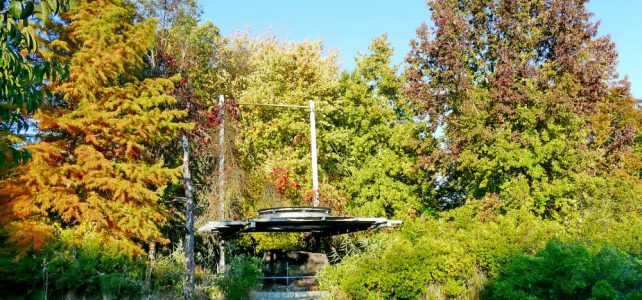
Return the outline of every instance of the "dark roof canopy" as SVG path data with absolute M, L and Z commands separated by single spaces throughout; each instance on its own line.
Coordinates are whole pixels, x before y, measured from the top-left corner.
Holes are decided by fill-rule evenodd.
M 330 209 L 321 207 L 280 207 L 260 210 L 257 218 L 245 220 L 219 221 L 208 222 L 197 230 L 202 233 L 211 232 L 217 232 L 224 236 L 234 235 L 240 233 L 263 232 L 309 232 L 321 235 L 335 235 L 384 227 L 391 227 L 396 225 L 400 225 L 402 221 L 383 218 L 347 217 L 338 217 L 330 216 Z

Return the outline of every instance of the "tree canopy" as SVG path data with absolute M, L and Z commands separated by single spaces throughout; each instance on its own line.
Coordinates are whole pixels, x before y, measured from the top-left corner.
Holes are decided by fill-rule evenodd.
M 42 108 L 35 118 L 39 121 L 40 141 L 26 147 L 33 155 L 30 163 L 18 169 L 13 177 L 2 182 L 3 229 L 9 232 L 11 241 L 38 249 L 58 229 L 75 230 L 81 239 L 85 232 L 100 232 L 106 240 L 123 244 L 140 252 L 142 244 L 154 241 L 166 242 L 159 229 L 167 218 L 167 211 L 158 201 L 169 181 L 179 175 L 179 170 L 165 167 L 163 161 L 150 150 L 154 145 L 169 140 L 180 130 L 189 128 L 189 124 L 177 122 L 186 112 L 168 107 L 177 101 L 170 94 L 175 84 L 169 79 L 137 78 L 137 70 L 143 66 L 143 55 L 154 43 L 154 21 L 134 22 L 135 11 L 133 6 L 121 1 L 80 2 L 75 9 L 63 15 L 63 19 L 69 23 L 60 34 L 58 41 L 61 52 L 54 54 L 69 62 L 69 79 L 54 89 L 56 101 Z
M 343 70 L 337 52 L 320 41 L 284 42 L 274 35 L 241 32 L 225 36 L 214 22 L 201 20 L 201 8 L 196 0 L 102 0 L 62 1 L 0 0 L 0 288 L 17 297 L 127 297 L 242 298 L 261 285 L 262 251 L 297 249 L 325 253 L 332 263 L 317 275 L 320 289 L 339 299 L 467 299 L 556 298 L 635 299 L 641 293 L 642 223 L 642 107 L 630 90 L 630 83 L 616 73 L 617 51 L 609 37 L 601 35 L 585 0 L 430 0 L 427 4 L 433 26 L 420 25 L 404 64 L 392 63 L 394 50 L 385 33 L 373 39 L 368 49 L 356 56 L 354 69 Z M 194 228 L 208 221 L 253 218 L 261 208 L 313 204 L 309 110 L 278 108 L 261 104 L 307 105 L 315 101 L 321 206 L 331 207 L 336 216 L 384 217 L 404 220 L 402 228 L 344 235 L 330 238 L 307 234 L 250 234 L 223 243 L 217 235 L 194 236 Z
M 67 72 L 63 64 L 47 55 L 48 49 L 42 47 L 42 37 L 38 33 L 41 23 L 47 23 L 50 16 L 67 10 L 74 5 L 74 1 L 27 1 L 13 0 L 11 1 L 0 1 L 0 57 L 2 61 L 0 72 L 3 76 L 0 80 L 0 153 L 0 171 L 4 171 L 21 163 L 25 163 L 30 157 L 30 153 L 18 145 L 23 142 L 24 134 L 29 128 L 29 117 L 42 105 L 44 96 L 49 90 L 46 86 L 47 82 L 54 83 L 65 77 Z

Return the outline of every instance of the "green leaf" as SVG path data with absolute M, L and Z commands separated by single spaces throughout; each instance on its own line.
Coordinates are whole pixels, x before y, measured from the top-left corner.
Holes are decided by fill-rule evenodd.
M 20 1 L 12 1 L 9 8 L 8 13 L 12 18 L 16 20 L 20 18 L 22 11 L 22 5 Z
M 42 1 L 40 4 L 40 11 L 41 15 L 40 17 L 44 23 L 49 17 L 51 13 L 51 9 L 47 1 Z
M 44 71 L 43 67 L 39 65 L 38 65 L 34 68 L 33 72 L 34 78 L 34 82 L 35 84 L 39 84 L 42 82 Z
M 48 78 L 50 77 L 51 67 L 51 66 L 50 62 L 44 62 L 43 65 L 44 76 Z
M 30 34 L 28 35 L 31 40 L 32 49 L 29 51 L 33 52 L 36 51 L 38 47 L 38 43 L 36 39 L 33 34 Z
M 51 7 L 54 13 L 54 14 L 58 14 L 60 10 L 60 4 L 58 0 L 49 0 L 50 7 Z
M 24 8 L 21 13 L 20 18 L 25 19 L 32 15 L 35 7 L 33 1 L 32 3 L 31 1 L 26 3 Z
M 28 52 L 32 52 L 33 47 L 32 42 L 32 38 L 30 33 L 28 32 L 22 32 L 22 36 L 24 40 L 25 47 Z
M 9 35 L 12 39 L 16 41 L 20 41 L 21 40 L 23 36 L 21 32 L 18 28 L 14 27 L 10 29 L 9 30 Z

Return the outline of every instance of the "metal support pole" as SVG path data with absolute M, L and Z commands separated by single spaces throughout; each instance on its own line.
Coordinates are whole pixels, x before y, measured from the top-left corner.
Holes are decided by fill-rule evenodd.
M 317 163 L 317 155 L 316 134 L 315 113 L 315 109 L 314 100 L 309 100 L 310 116 L 311 140 L 311 151 L 312 171 L 313 197 L 313 206 L 316 207 L 319 205 L 318 168 Z
M 217 268 L 217 274 L 220 275 L 224 272 L 225 272 L 226 267 L 225 260 L 225 242 L 222 237 L 219 237 L 218 245 L 219 253 L 219 260 Z
M 183 158 L 183 176 L 186 202 L 185 207 L 186 220 L 185 225 L 186 229 L 185 236 L 185 276 L 184 295 L 186 300 L 191 300 L 193 297 L 195 277 L 194 268 L 194 212 L 195 208 L 193 184 L 189 167 L 189 142 L 186 134 L 182 134 Z

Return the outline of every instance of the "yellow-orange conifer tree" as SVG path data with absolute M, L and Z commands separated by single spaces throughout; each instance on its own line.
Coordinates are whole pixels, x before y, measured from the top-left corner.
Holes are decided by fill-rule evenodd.
M 81 1 L 75 10 L 63 16 L 68 26 L 62 27 L 57 45 L 58 55 L 70 62 L 70 80 L 54 89 L 62 98 L 49 103 L 38 116 L 41 140 L 37 143 L 27 146 L 34 158 L 27 165 L 17 170 L 17 175 L 0 183 L 0 226 L 12 243 L 22 245 L 22 249 L 38 248 L 56 231 L 63 230 L 81 239 L 86 234 L 101 235 L 107 243 L 115 243 L 130 253 L 140 252 L 144 243 L 166 241 L 159 230 L 167 216 L 167 210 L 158 202 L 169 181 L 179 175 L 180 170 L 164 166 L 162 159 L 152 153 L 153 147 L 168 141 L 181 130 L 188 129 L 191 125 L 179 122 L 186 112 L 171 107 L 177 100 L 171 96 L 175 84 L 171 79 L 153 78 L 142 79 L 136 75 L 145 67 L 143 57 L 154 44 L 155 21 L 137 19 L 134 6 L 122 0 L 102 0 L 97 1 Z

